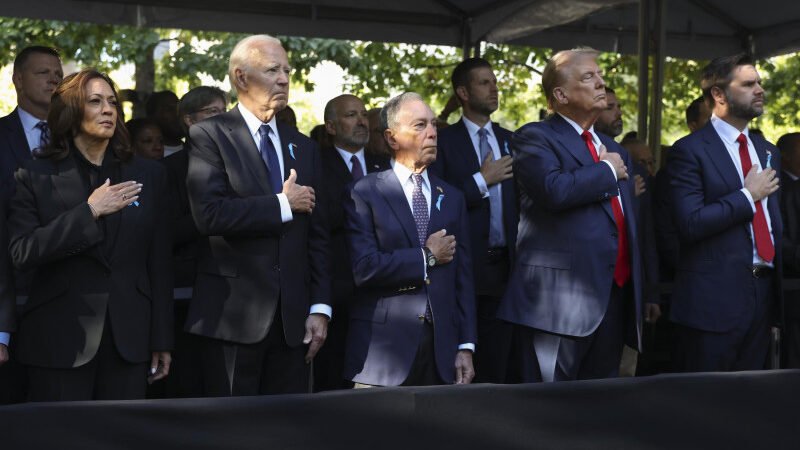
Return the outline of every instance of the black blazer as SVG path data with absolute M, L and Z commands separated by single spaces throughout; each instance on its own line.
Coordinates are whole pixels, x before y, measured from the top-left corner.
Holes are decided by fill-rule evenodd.
M 344 199 L 349 196 L 352 182 L 352 175 L 343 159 L 335 148 L 330 147 L 322 150 L 323 175 L 322 179 L 323 187 L 323 192 L 327 199 L 326 208 L 329 214 L 332 281 L 332 293 L 331 302 L 337 307 L 346 307 L 348 301 L 352 300 L 355 288 L 345 232 Z M 379 172 L 391 168 L 388 159 L 365 152 L 366 173 Z
M 472 175 L 480 170 L 480 164 L 476 155 L 474 146 L 463 120 L 441 130 L 438 135 L 438 149 L 436 162 L 429 167 L 431 171 L 462 191 L 465 197 L 468 210 L 474 274 L 481 274 L 485 265 L 489 237 L 490 217 L 490 203 L 488 198 L 483 198 Z M 516 246 L 517 228 L 519 220 L 517 193 L 514 178 L 501 182 L 502 188 L 503 219 L 506 238 L 506 245 L 509 255 L 509 265 L 513 264 Z M 510 155 L 511 136 L 512 132 L 493 123 L 492 127 L 502 155 Z M 480 276 L 476 281 L 476 287 L 481 285 Z
M 16 327 L 15 312 L 15 303 L 13 279 L 7 251 L 0 255 L 0 332 L 10 332 L 15 331 Z M 6 214 L 7 208 L 7 199 L 0 195 L 0 249 L 8 249 L 8 234 Z
M 194 222 L 191 212 L 186 185 L 186 181 L 188 170 L 188 150 L 186 144 L 183 149 L 160 160 L 167 167 L 168 181 L 168 193 L 171 207 L 170 216 L 173 245 L 172 251 L 173 257 L 173 271 L 175 278 L 175 287 L 192 287 L 195 281 L 197 260 L 199 253 L 199 245 L 198 241 L 201 236 Z
M 105 217 L 106 233 L 96 222 L 86 201 L 89 196 L 74 159 L 70 156 L 58 161 L 48 159 L 28 161 L 16 174 L 16 191 L 8 220 L 11 256 L 16 268 L 34 270 L 34 280 L 29 297 L 21 312 L 18 332 L 15 338 L 15 354 L 23 364 L 56 368 L 78 367 L 90 361 L 97 352 L 107 316 L 110 320 L 116 347 L 123 358 L 131 362 L 149 362 L 152 351 L 166 351 L 172 348 L 172 280 L 169 262 L 170 239 L 165 211 L 166 193 L 166 176 L 164 168 L 157 163 L 135 157 L 120 167 L 120 181 L 135 180 L 144 185 L 137 206 L 132 205 Z M 111 251 L 103 253 L 104 241 L 112 241 Z
M 189 309 L 186 330 L 192 333 L 239 343 L 253 343 L 262 340 L 267 334 L 279 305 L 287 345 L 300 346 L 304 335 L 304 325 L 311 303 L 330 303 L 329 241 L 324 196 L 320 195 L 322 166 L 317 144 L 293 128 L 277 123 L 284 161 L 284 180 L 295 168 L 298 184 L 315 188 L 317 203 L 312 214 L 294 213 L 291 222 L 282 223 L 279 201 L 269 185 L 267 170 L 238 107 L 194 125 L 190 129 L 187 187 L 193 216 L 200 232 L 208 237 L 201 245 L 194 295 Z

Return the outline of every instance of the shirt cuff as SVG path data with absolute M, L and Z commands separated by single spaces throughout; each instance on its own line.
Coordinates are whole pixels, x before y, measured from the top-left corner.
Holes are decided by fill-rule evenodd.
M 473 176 L 473 178 L 483 198 L 487 198 L 490 196 L 488 186 L 484 178 L 480 172 L 476 172 Z
M 458 346 L 458 350 L 468 350 L 474 353 L 475 351 L 475 344 L 473 343 L 463 343 Z
M 753 199 L 751 194 L 746 188 L 742 188 L 741 191 L 746 197 L 749 203 L 754 214 L 755 214 L 756 210 L 754 199 Z
M 293 216 L 287 195 L 283 193 L 280 193 L 276 195 L 280 203 L 281 215 L 282 223 L 286 223 L 293 220 Z
M 610 161 L 604 160 L 600 160 L 603 162 L 607 164 L 610 168 L 615 179 L 616 180 L 618 181 L 616 171 L 613 165 Z
M 332 307 L 326 304 L 322 303 L 316 303 L 311 306 L 309 314 L 321 314 L 326 315 L 330 319 L 332 319 Z
M 0 332 L 0 344 L 2 344 L 8 346 L 10 341 L 10 334 L 6 332 Z
M 421 247 L 420 251 L 422 251 L 422 270 L 423 276 L 422 281 L 424 281 L 428 279 L 428 259 L 425 255 L 425 249 Z

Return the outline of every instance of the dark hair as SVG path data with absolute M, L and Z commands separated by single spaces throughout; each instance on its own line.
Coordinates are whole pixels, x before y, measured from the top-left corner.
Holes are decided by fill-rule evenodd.
M 162 108 L 165 102 L 172 100 L 176 103 L 178 102 L 178 98 L 176 94 L 171 91 L 165 90 L 166 91 L 153 92 L 148 98 L 146 102 L 145 109 L 147 117 L 152 117 L 156 115 L 158 111 Z M 177 110 L 173 112 L 177 115 Z
M 134 142 L 139 134 L 147 128 L 152 127 L 160 130 L 159 126 L 156 122 L 151 119 L 147 118 L 136 118 L 129 121 L 125 123 L 125 127 L 127 128 L 131 142 Z
M 608 93 L 616 95 L 615 92 L 616 91 L 612 88 L 607 86 L 605 86 L 605 92 Z
M 35 153 L 38 158 L 52 158 L 58 160 L 62 159 L 69 155 L 74 138 L 79 134 L 84 115 L 86 100 L 85 88 L 90 80 L 99 78 L 108 83 L 114 95 L 119 100 L 118 92 L 114 83 L 107 75 L 94 69 L 89 68 L 70 75 L 64 78 L 53 94 L 47 120 L 51 135 L 51 139 L 49 144 Z M 124 124 L 124 114 L 120 101 L 116 104 L 117 114 L 114 133 L 109 142 L 108 148 L 121 160 L 126 161 L 130 159 L 133 153 L 130 147 L 130 140 L 128 132 Z
M 792 152 L 794 142 L 795 143 L 800 142 L 800 132 L 791 132 L 781 136 L 778 140 L 776 144 L 782 156 Z
M 704 96 L 700 96 L 692 101 L 687 108 L 685 112 L 687 125 L 689 123 L 698 121 L 700 117 L 700 106 L 705 100 Z
M 60 54 L 56 49 L 49 47 L 36 45 L 23 48 L 16 56 L 13 65 L 13 71 L 16 72 L 20 71 L 27 62 L 30 57 L 34 54 L 45 54 L 54 56 L 60 60 Z
M 215 100 L 220 99 L 227 107 L 227 97 L 224 91 L 216 87 L 208 86 L 199 86 L 189 91 L 179 100 L 177 112 L 181 125 L 184 129 L 184 131 L 188 136 L 188 129 L 183 120 L 183 116 L 194 114 L 210 104 Z
M 714 86 L 726 91 L 733 78 L 733 72 L 736 67 L 747 65 L 754 65 L 753 60 L 746 53 L 741 53 L 735 55 L 716 58 L 710 62 L 703 70 L 701 85 L 703 96 L 709 108 L 713 108 L 714 100 L 711 91 Z
M 471 80 L 471 70 L 484 67 L 492 69 L 491 65 L 486 59 L 474 57 L 466 59 L 459 63 L 454 69 L 451 76 L 451 81 L 454 93 L 459 86 L 468 86 Z

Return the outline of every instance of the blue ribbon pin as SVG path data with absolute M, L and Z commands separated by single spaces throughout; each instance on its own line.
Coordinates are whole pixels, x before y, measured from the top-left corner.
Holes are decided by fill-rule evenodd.
M 295 149 L 296 145 L 292 143 L 289 143 L 288 147 L 289 149 L 290 157 L 294 160 L 295 160 L 294 147 Z
M 440 211 L 441 209 L 441 203 L 445 197 L 444 194 L 439 194 L 436 204 L 436 209 Z
M 766 168 L 771 168 L 771 163 L 772 155 L 771 151 L 767 150 Z
M 506 141 L 504 141 L 504 147 L 505 153 L 506 155 L 510 155 L 510 151 L 508 146 L 508 142 Z

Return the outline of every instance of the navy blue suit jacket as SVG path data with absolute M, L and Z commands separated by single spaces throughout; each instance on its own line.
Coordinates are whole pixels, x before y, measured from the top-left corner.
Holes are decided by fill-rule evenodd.
M 282 223 L 279 200 L 268 183 L 268 173 L 240 110 L 235 107 L 227 112 L 199 122 L 190 128 L 187 188 L 192 213 L 200 233 L 207 236 L 201 243 L 195 287 L 185 329 L 194 334 L 245 344 L 259 342 L 267 335 L 279 305 L 286 343 L 293 347 L 301 345 L 305 330 L 304 325 L 312 302 L 326 303 L 330 300 L 329 239 L 324 197 L 319 195 L 312 214 L 294 212 L 291 222 Z M 321 186 L 321 160 L 316 143 L 293 128 L 277 122 L 284 162 L 284 181 L 292 168 L 297 171 L 297 184 L 313 187 L 318 193 Z
M 427 235 L 444 228 L 457 239 L 457 248 L 452 262 L 428 269 L 429 284 L 425 283 L 424 259 L 411 210 L 396 174 L 391 169 L 368 175 L 355 183 L 345 204 L 346 229 L 355 282 L 358 287 L 356 298 L 350 309 L 350 323 L 344 371 L 345 378 L 361 383 L 388 386 L 399 385 L 406 379 L 417 351 L 424 324 L 419 318 L 424 315 L 428 298 L 433 312 L 436 366 L 444 382 L 453 382 L 455 378 L 454 362 L 459 343 L 476 342 L 476 315 L 466 209 L 462 193 L 429 173 L 432 205 Z
M 512 138 L 515 177 L 520 188 L 520 220 L 516 262 L 507 291 L 498 311 L 498 317 L 518 324 L 553 333 L 579 337 L 591 334 L 602 322 L 610 297 L 617 252 L 617 231 L 609 199 L 620 191 L 630 249 L 632 290 L 636 317 L 636 327 L 626 330 L 628 344 L 638 349 L 641 333 L 641 266 L 635 217 L 633 184 L 630 179 L 617 182 L 608 165 L 602 162 L 595 163 L 581 137 L 562 117 L 556 115 L 544 121 L 526 125 L 517 131 Z M 606 136 L 598 134 L 608 151 L 620 153 L 627 166 L 631 168 L 630 157 L 621 146 Z
M 741 190 L 743 186 L 728 152 L 710 121 L 705 127 L 676 142 L 670 151 L 669 170 L 672 208 L 681 243 L 671 306 L 671 319 L 680 324 L 707 331 L 724 332 L 733 328 L 742 314 L 746 314 L 752 301 L 752 283 L 753 247 L 749 227 L 754 215 L 751 205 Z M 776 306 L 781 295 L 782 261 L 781 243 L 782 227 L 779 196 L 778 192 L 769 196 L 768 205 L 776 253 L 774 264 L 777 271 L 775 279 Z M 756 134 L 749 134 L 761 164 L 764 168 L 768 151 L 772 153 L 771 166 L 780 173 L 780 160 L 777 148 Z
M 472 247 L 474 272 L 479 273 L 484 268 L 489 237 L 490 215 L 490 204 L 488 198 L 483 198 L 472 175 L 481 170 L 474 146 L 462 119 L 456 123 L 439 131 L 438 140 L 437 161 L 430 167 L 431 171 L 461 190 L 465 197 L 469 216 L 470 234 Z M 510 264 L 513 262 L 519 217 L 518 213 L 516 189 L 513 178 L 502 182 L 503 219 Z M 509 155 L 512 132 L 493 123 L 492 126 L 502 155 Z

